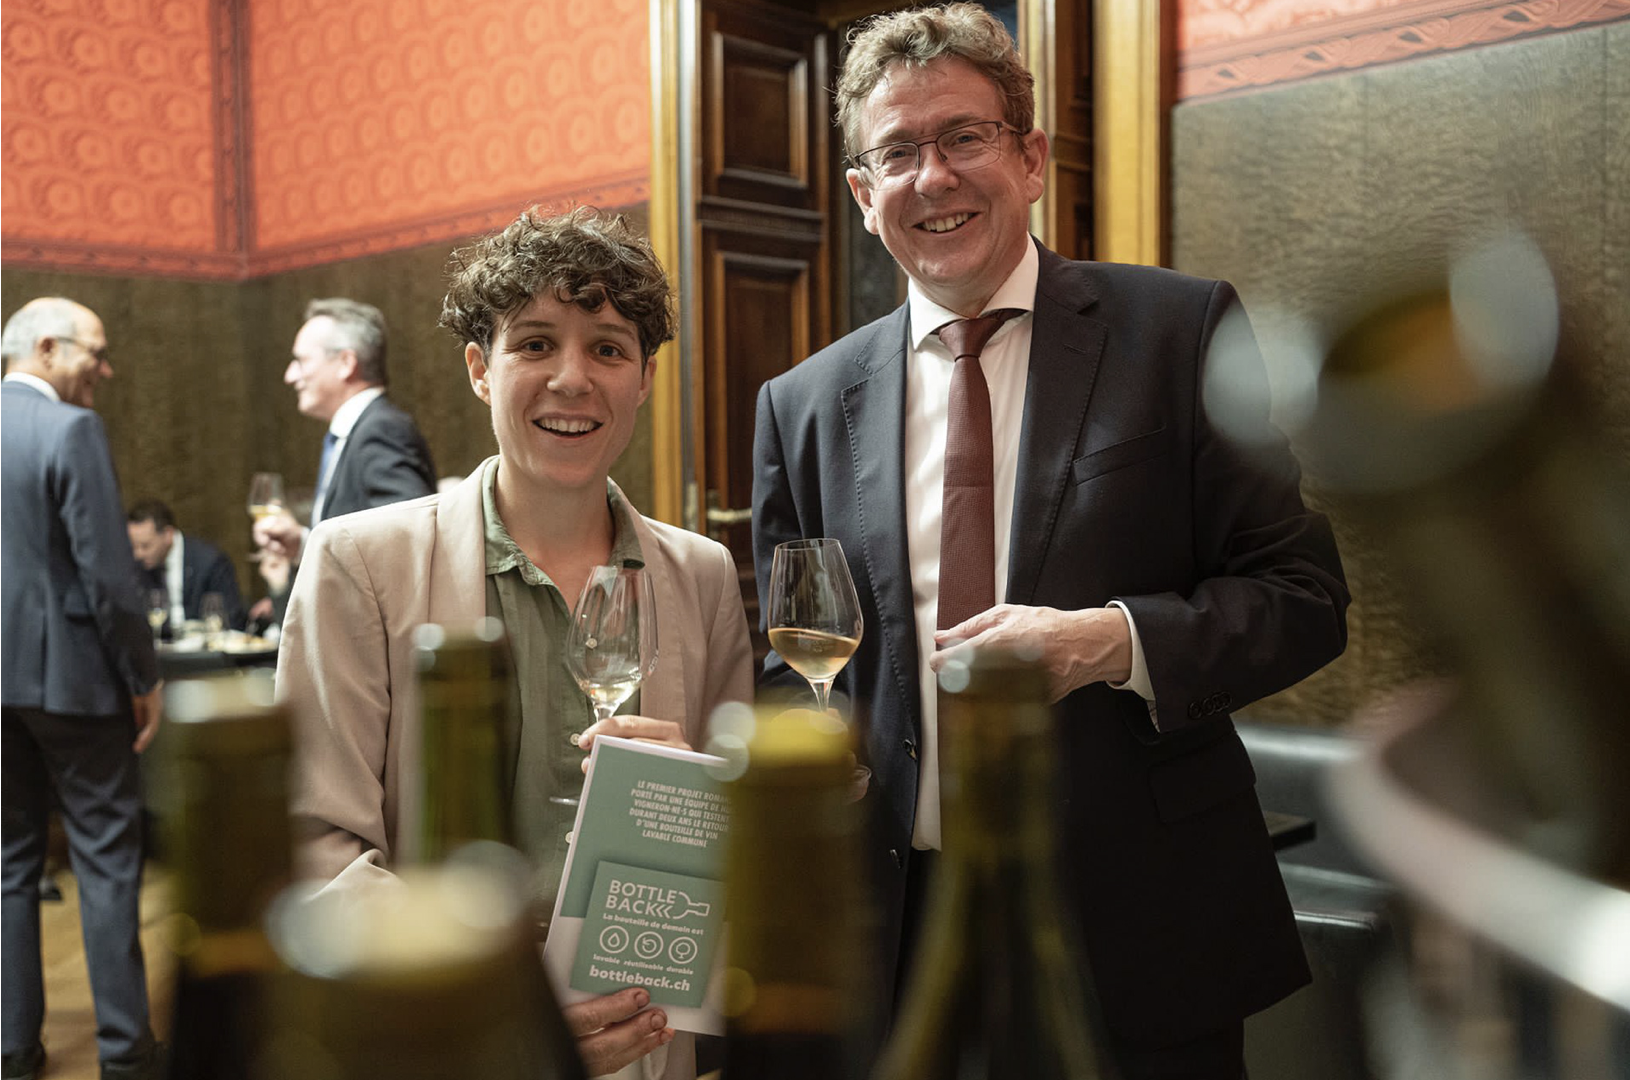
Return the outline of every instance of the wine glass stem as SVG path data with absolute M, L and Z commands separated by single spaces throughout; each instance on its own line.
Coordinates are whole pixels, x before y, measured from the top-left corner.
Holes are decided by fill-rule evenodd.
M 834 678 L 820 679 L 808 679 L 816 698 L 817 711 L 824 713 L 829 709 L 829 697 Z

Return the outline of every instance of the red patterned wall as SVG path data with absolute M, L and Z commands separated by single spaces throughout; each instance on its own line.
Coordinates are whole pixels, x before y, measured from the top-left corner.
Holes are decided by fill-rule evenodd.
M 1177 0 L 1178 98 L 1211 96 L 1441 52 L 1630 17 L 1630 0 Z
M 503 223 L 530 202 L 628 204 L 649 196 L 648 7 L 643 0 L 52 0 L 6 0 L 2 11 L 4 117 L 0 235 L 8 264 L 186 276 L 236 278 L 467 236 Z
M 268 270 L 470 233 L 509 220 L 528 202 L 576 199 L 612 204 L 635 202 L 648 196 L 650 123 L 646 0 L 308 0 L 250 0 L 248 97 L 255 261 Z
M 238 261 L 222 253 L 220 193 L 218 189 L 212 6 L 210 0 L 7 0 L 3 7 L 0 124 L 3 128 L 0 186 L 6 261 L 95 266 L 109 260 L 133 266 L 210 273 L 231 272 Z

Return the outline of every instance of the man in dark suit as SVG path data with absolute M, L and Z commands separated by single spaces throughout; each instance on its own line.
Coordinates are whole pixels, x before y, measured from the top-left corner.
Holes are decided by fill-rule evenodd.
M 134 504 L 127 513 L 127 527 L 131 545 L 149 593 L 163 590 L 170 606 L 170 626 L 184 619 L 202 619 L 205 596 L 214 595 L 220 598 L 222 619 L 229 628 L 242 629 L 245 616 L 235 569 L 228 555 L 198 536 L 182 534 L 175 526 L 173 514 L 167 504 L 155 499 L 145 499 Z
M 343 298 L 313 300 L 308 306 L 283 380 L 296 391 L 301 413 L 328 422 L 309 525 L 347 513 L 428 495 L 435 489 L 435 473 L 429 449 L 411 416 L 386 398 L 386 330 L 382 314 L 374 306 Z M 253 530 L 258 545 L 297 561 L 306 532 L 290 515 L 284 514 L 260 519 Z
M 92 409 L 97 382 L 112 375 L 103 326 L 94 313 L 68 300 L 42 297 L 20 308 L 3 329 L 4 382 L 0 389 L 0 473 L 3 478 L 3 734 L 4 1076 L 32 1077 L 42 1069 L 44 1001 L 37 887 L 45 858 L 47 816 L 53 793 L 60 808 L 76 877 L 104 1080 L 156 1075 L 156 1052 L 150 1028 L 138 912 L 142 846 L 137 758 L 157 732 L 161 703 L 153 644 L 122 518 L 121 500 L 103 425 Z
M 1078 922 L 1123 1076 L 1239 1080 L 1244 1017 L 1305 984 L 1309 974 L 1230 711 L 1302 679 L 1344 648 L 1347 594 L 1328 522 L 1302 505 L 1297 465 L 1261 407 L 1230 418 L 1255 451 L 1222 437 L 1202 398 L 1202 374 L 1220 325 L 1249 370 L 1255 346 L 1231 288 L 1154 268 L 1064 261 L 1028 236 L 1028 206 L 1041 195 L 1049 139 L 1033 126 L 1033 84 L 1006 31 L 982 7 L 960 4 L 879 16 L 851 43 L 837 89 L 851 188 L 866 220 L 910 278 L 909 302 L 766 384 L 758 399 L 753 541 L 763 610 L 774 545 L 797 537 L 832 536 L 842 541 L 864 609 L 866 636 L 843 674 L 873 777 L 867 796 L 877 840 L 872 871 L 889 957 L 907 957 L 926 875 L 940 840 L 934 675 L 950 649 L 997 645 L 1039 656 L 1058 704 L 1061 795 L 1057 809 L 1066 903 Z M 765 680 L 787 681 L 786 663 L 771 653 Z

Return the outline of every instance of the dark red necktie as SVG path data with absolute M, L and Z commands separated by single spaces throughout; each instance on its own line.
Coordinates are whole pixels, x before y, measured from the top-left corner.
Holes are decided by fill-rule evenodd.
M 949 322 L 935 331 L 955 358 L 948 400 L 941 534 L 937 629 L 945 630 L 992 607 L 995 603 L 994 498 L 992 424 L 989 389 L 979 361 L 980 351 L 1003 323 L 1022 311 L 1004 308 L 976 318 Z

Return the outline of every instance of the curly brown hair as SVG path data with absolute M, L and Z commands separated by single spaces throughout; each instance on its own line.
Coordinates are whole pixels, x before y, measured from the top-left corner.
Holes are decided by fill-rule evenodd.
M 976 3 L 959 3 L 884 13 L 868 19 L 851 31 L 836 88 L 837 121 L 842 133 L 846 155 L 853 157 L 869 148 L 861 145 L 861 112 L 865 102 L 895 63 L 921 67 L 943 56 L 957 57 L 967 62 L 993 81 L 1004 102 L 1004 121 L 1022 134 L 1031 131 L 1034 121 L 1034 81 L 1005 26 L 987 10 Z
M 505 228 L 453 252 L 447 268 L 449 286 L 438 323 L 464 342 L 474 342 L 487 354 L 500 322 L 546 291 L 591 313 L 608 303 L 637 329 L 643 361 L 674 336 L 674 318 L 669 282 L 648 241 L 631 226 L 623 215 L 583 206 L 553 216 L 534 206 Z

